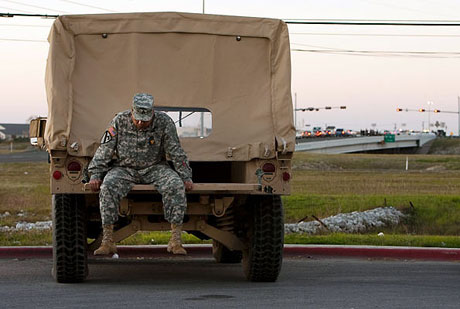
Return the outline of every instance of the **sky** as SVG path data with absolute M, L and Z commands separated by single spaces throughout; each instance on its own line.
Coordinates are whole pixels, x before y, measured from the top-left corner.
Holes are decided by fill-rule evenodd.
M 291 47 L 292 75 L 292 94 L 298 108 L 309 107 L 346 106 L 346 110 L 336 109 L 296 113 L 296 128 L 308 130 L 315 126 L 332 125 L 341 128 L 357 130 L 362 129 L 392 130 L 397 129 L 418 130 L 427 129 L 429 118 L 434 131 L 436 122 L 445 124 L 447 133 L 458 135 L 460 82 L 460 27 L 365 26 L 335 25 L 291 25 L 289 27 Z M 460 21 L 460 0 L 286 0 L 282 1 L 260 0 L 245 1 L 205 0 L 30 0 L 0 0 L 0 12 L 46 14 L 89 14 L 93 13 L 170 11 L 202 13 L 215 14 L 278 18 L 284 20 L 303 19 L 414 20 Z M 47 106 L 44 85 L 44 76 L 48 47 L 47 38 L 53 19 L 15 17 L 0 19 L 0 123 L 25 123 L 33 115 L 47 116 Z M 421 108 L 428 110 L 440 109 L 441 113 L 417 112 Z M 398 107 L 415 111 L 396 112 Z

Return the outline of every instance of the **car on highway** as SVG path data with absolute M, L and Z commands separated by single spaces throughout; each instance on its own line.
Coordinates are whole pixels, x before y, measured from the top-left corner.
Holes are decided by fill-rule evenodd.
M 335 136 L 338 137 L 347 137 L 351 135 L 351 131 L 350 130 L 346 130 L 342 128 L 337 128 L 335 131 Z
M 315 137 L 321 137 L 323 136 L 323 132 L 321 127 L 313 127 L 312 131 L 312 135 Z

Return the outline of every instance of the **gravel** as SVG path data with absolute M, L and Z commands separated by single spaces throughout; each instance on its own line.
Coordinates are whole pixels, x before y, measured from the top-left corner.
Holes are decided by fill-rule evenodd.
M 353 233 L 361 233 L 366 232 L 380 228 L 397 225 L 405 215 L 393 207 L 381 207 L 361 212 L 356 212 L 340 214 L 322 219 L 321 220 L 327 228 L 317 221 L 302 222 L 295 224 L 285 224 L 285 233 L 289 234 L 293 233 L 310 234 L 310 235 L 328 232 Z
M 381 207 L 361 212 L 356 212 L 340 214 L 322 219 L 321 220 L 327 228 L 323 226 L 317 221 L 302 222 L 295 224 L 285 224 L 285 234 L 297 233 L 310 235 L 328 232 L 353 233 L 363 233 L 380 228 L 398 225 L 405 215 L 393 207 Z M 21 221 L 16 223 L 16 226 L 0 226 L 0 232 L 26 231 L 39 230 L 52 230 L 52 221 L 39 221 L 32 223 Z M 0 217 L 6 217 L 11 215 L 8 212 L 0 215 Z
M 0 232 L 6 232 L 21 231 L 42 230 L 51 230 L 52 228 L 52 221 L 38 221 L 34 223 L 30 223 L 21 221 L 16 223 L 16 226 L 11 227 L 9 226 L 0 226 Z

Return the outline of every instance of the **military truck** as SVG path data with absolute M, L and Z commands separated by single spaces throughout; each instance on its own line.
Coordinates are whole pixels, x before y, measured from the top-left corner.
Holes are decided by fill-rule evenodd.
M 30 136 L 49 152 L 53 223 L 53 273 L 57 282 L 81 282 L 88 276 L 87 258 L 101 242 L 101 222 L 97 193 L 91 192 L 86 184 L 86 168 L 99 145 L 108 124 L 115 114 L 131 107 L 133 94 L 137 92 L 149 92 L 155 97 L 155 109 L 169 113 L 176 124 L 183 148 L 187 152 L 193 171 L 194 189 L 187 193 L 188 206 L 182 229 L 202 239 L 212 239 L 214 259 L 219 263 L 242 263 L 245 276 L 252 281 L 276 281 L 281 268 L 283 244 L 283 212 L 281 196 L 290 193 L 291 160 L 295 144 L 290 78 L 290 50 L 287 26 L 282 20 L 169 12 L 165 13 L 144 13 L 59 16 L 54 23 L 49 36 L 50 47 L 46 70 L 46 91 L 49 110 L 47 119 L 39 118 L 31 121 Z M 120 220 L 115 225 L 114 240 L 120 241 L 139 231 L 167 231 L 170 225 L 163 218 L 161 198 L 153 186 L 135 185 L 119 207 Z

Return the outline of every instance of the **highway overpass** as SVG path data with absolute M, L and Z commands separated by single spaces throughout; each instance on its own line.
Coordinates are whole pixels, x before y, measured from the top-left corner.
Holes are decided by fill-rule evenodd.
M 437 137 L 433 134 L 418 134 L 414 135 L 395 135 L 395 139 L 394 142 L 385 142 L 384 136 L 345 137 L 341 138 L 310 138 L 297 140 L 295 150 L 297 152 L 306 152 L 332 154 L 348 153 L 374 151 L 391 151 L 391 150 L 412 148 L 419 149 Z

